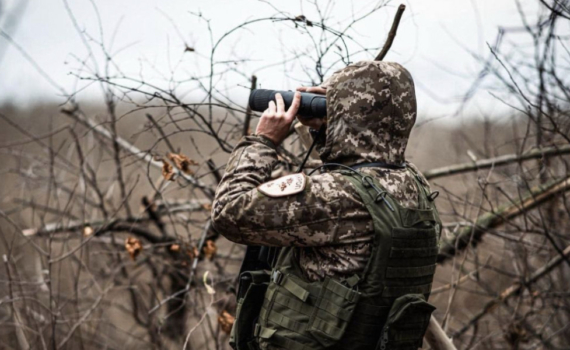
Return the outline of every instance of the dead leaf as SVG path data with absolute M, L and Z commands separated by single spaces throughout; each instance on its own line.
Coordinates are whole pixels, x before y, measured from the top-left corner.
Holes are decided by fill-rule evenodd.
M 210 211 L 211 211 L 212 207 L 212 204 L 208 203 L 204 203 L 206 204 L 202 204 L 202 206 L 205 210 Z
M 222 331 L 228 334 L 230 333 L 233 325 L 235 321 L 235 317 L 233 316 L 228 312 L 224 310 L 218 317 L 218 322 Z
M 217 249 L 217 248 L 214 241 L 210 240 L 208 240 L 205 242 L 205 246 L 203 248 L 203 253 L 206 259 L 212 260 L 216 253 Z
M 88 237 L 92 235 L 94 232 L 93 228 L 90 225 L 86 225 L 83 229 L 83 235 L 84 237 Z
M 138 255 L 139 255 L 143 248 L 141 243 L 139 239 L 132 237 L 128 237 L 125 242 L 125 247 L 131 258 L 134 261 Z
M 178 154 L 170 153 L 167 155 L 168 159 L 174 163 L 176 167 L 185 173 L 189 175 L 194 175 L 194 171 L 189 167 L 192 166 L 199 165 L 198 163 L 182 154 Z
M 170 250 L 174 252 L 178 252 L 180 249 L 180 245 L 178 244 L 173 244 L 170 246 Z
M 172 165 L 167 162 L 163 160 L 162 159 L 163 164 L 162 169 L 162 174 L 165 179 L 169 181 L 174 181 L 175 173 L 174 173 Z
M 216 293 L 215 290 L 212 285 L 208 283 L 208 277 L 209 271 L 206 271 L 203 276 L 203 282 L 206 288 L 208 294 L 212 295 Z
M 195 247 L 190 248 L 186 249 L 186 254 L 192 259 L 196 258 L 198 255 L 198 249 Z
M 308 26 L 312 27 L 313 25 L 314 24 L 303 15 L 299 15 L 295 17 L 294 20 L 300 22 L 305 22 L 307 26 Z

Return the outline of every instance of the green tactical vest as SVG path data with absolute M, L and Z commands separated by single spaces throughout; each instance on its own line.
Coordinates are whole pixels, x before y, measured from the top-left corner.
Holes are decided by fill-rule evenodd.
M 363 272 L 343 280 L 339 280 L 327 277 L 321 281 L 311 282 L 304 277 L 298 264 L 298 249 L 294 247 L 283 248 L 272 271 L 250 271 L 242 273 L 239 288 L 237 314 L 230 341 L 233 347 L 239 350 L 268 349 L 308 350 L 329 349 L 380 349 L 417 350 L 422 344 L 422 340 L 431 315 L 435 307 L 427 303 L 435 270 L 441 224 L 433 200 L 421 179 L 416 173 L 414 178 L 420 194 L 418 209 L 404 208 L 372 177 L 345 171 L 340 171 L 356 188 L 373 219 L 375 233 L 371 256 Z

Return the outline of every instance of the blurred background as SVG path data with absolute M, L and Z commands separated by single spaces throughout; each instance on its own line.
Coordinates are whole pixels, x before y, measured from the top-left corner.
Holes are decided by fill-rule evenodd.
M 0 0 L 0 255 L 0 348 L 13 349 L 132 349 L 226 349 L 235 308 L 234 286 L 244 247 L 229 242 L 209 227 L 211 200 L 232 148 L 242 136 L 254 131 L 259 115 L 247 109 L 247 98 L 252 88 L 285 89 L 316 85 L 349 63 L 374 59 L 384 44 L 400 1 L 220 1 Z M 570 0 L 506 0 L 432 1 L 408 0 L 393 46 L 384 60 L 401 63 L 414 77 L 418 102 L 417 123 L 408 146 L 407 158 L 420 168 L 440 195 L 437 202 L 445 224 L 432 301 L 438 308 L 434 315 L 458 349 L 570 349 L 570 300 L 567 288 L 570 275 L 570 208 L 568 204 L 570 136 L 569 102 L 570 92 Z M 302 141 L 305 130 L 298 127 L 283 144 L 274 177 L 293 172 L 307 150 Z

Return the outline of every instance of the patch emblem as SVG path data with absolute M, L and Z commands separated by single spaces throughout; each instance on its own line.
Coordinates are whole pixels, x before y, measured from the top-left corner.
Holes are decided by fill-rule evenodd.
M 305 189 L 306 181 L 306 176 L 301 173 L 296 173 L 298 174 L 287 175 L 263 184 L 258 186 L 258 191 L 270 197 L 282 197 L 291 195 L 296 194 L 301 192 Z

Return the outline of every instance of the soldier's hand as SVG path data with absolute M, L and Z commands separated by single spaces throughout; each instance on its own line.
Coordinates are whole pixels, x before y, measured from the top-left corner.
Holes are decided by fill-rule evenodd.
M 256 135 L 261 135 L 271 140 L 276 146 L 281 144 L 289 133 L 290 126 L 296 115 L 301 101 L 301 95 L 297 92 L 295 94 L 290 108 L 286 111 L 284 102 L 282 97 L 280 94 L 276 94 L 276 103 L 272 101 L 269 102 L 269 108 L 262 114 L 256 130 Z
M 318 94 L 326 95 L 326 88 L 320 87 L 322 86 L 316 86 L 310 87 L 300 86 L 302 87 L 297 87 L 296 91 Z
M 306 119 L 300 116 L 296 117 L 302 124 L 311 128 L 315 130 L 319 130 L 323 123 L 326 123 L 326 117 L 321 119 L 319 118 L 312 118 Z M 302 87 L 297 87 L 297 91 L 317 94 L 326 95 L 326 88 L 319 86 L 314 86 L 310 87 L 300 86 Z

